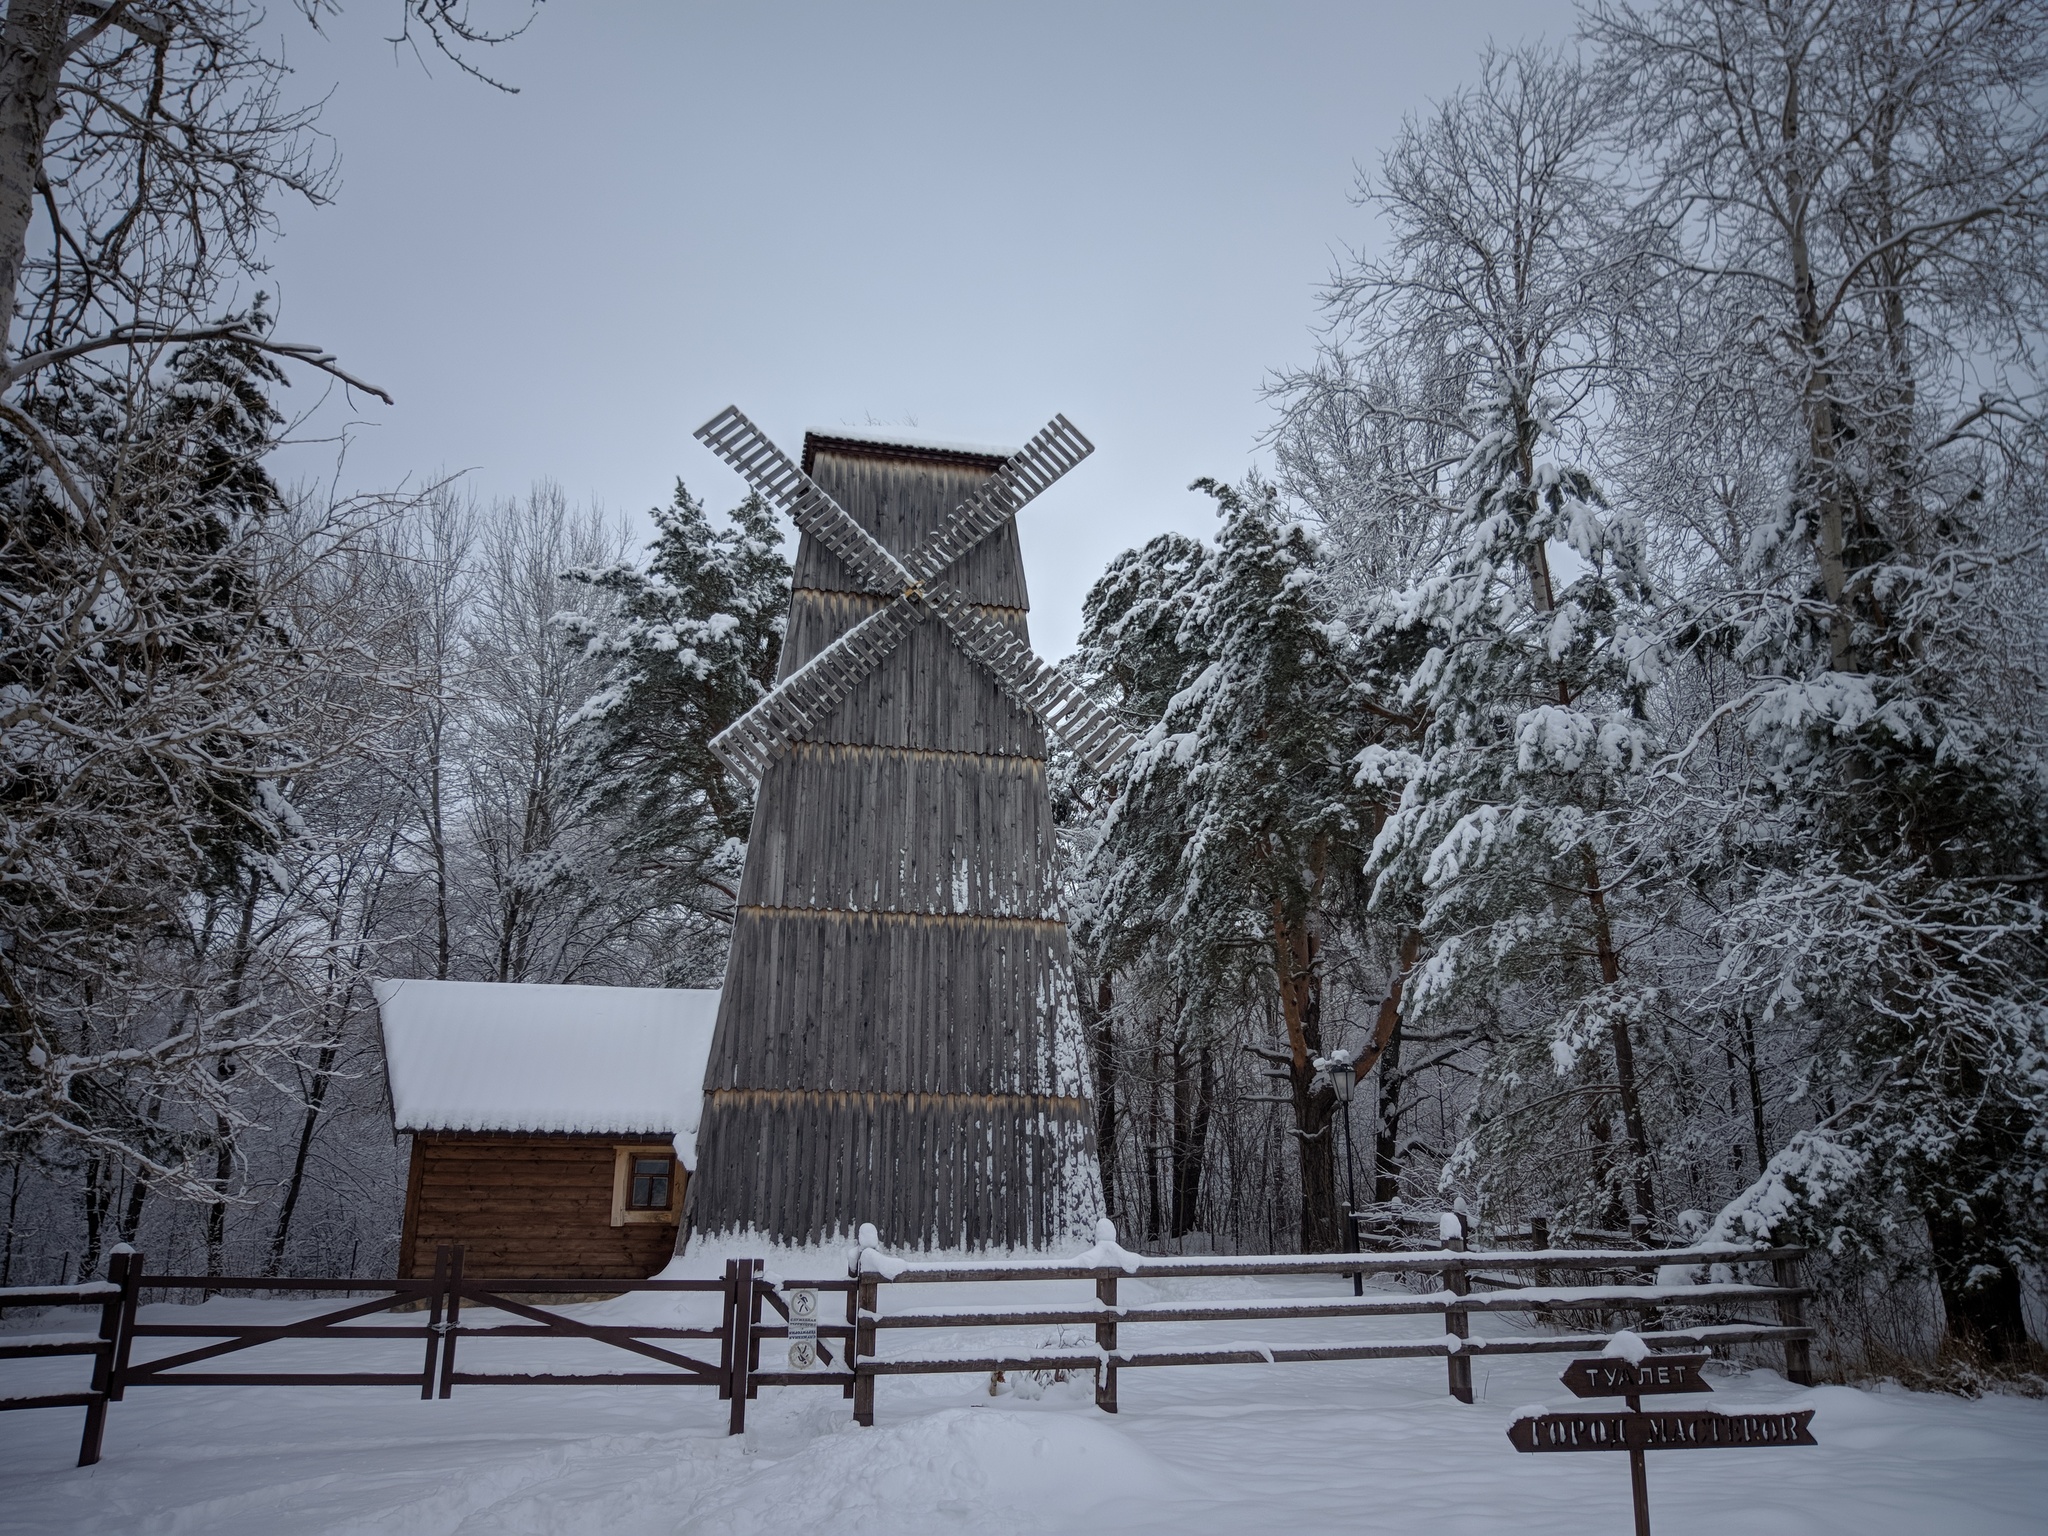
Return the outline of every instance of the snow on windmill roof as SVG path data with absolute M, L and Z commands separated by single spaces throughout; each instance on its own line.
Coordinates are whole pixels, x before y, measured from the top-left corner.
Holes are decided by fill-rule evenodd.
M 675 1135 L 690 1165 L 719 993 L 715 990 L 378 979 L 373 986 L 380 1012 L 396 1128 L 407 1131 L 493 1131 Z
M 820 428 L 809 429 L 805 434 L 802 463 L 805 473 L 809 473 L 816 453 L 821 450 L 901 458 L 905 457 L 982 468 L 996 468 L 1020 451 L 1016 448 L 966 443 L 925 437 L 913 431 L 884 427 L 852 428 Z

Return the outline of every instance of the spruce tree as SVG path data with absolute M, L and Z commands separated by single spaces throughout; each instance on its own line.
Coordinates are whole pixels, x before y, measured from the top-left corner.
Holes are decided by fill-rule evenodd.
M 727 772 L 708 744 L 771 688 L 779 665 L 792 574 L 772 512 L 758 496 L 748 496 L 718 526 L 679 480 L 671 504 L 651 512 L 657 531 L 645 569 L 628 566 L 570 574 L 613 595 L 619 607 L 610 620 L 569 620 L 570 631 L 593 655 L 611 659 L 606 683 L 580 711 L 584 789 L 593 806 L 618 818 L 623 836 L 618 851 L 621 877 L 654 886 L 702 939 L 679 963 L 695 974 L 670 981 L 702 984 L 716 977 L 738 889 L 753 808 L 751 788 Z
M 1612 1221 L 1628 1200 L 1642 1217 L 1656 1211 L 1653 1160 L 1635 1039 L 1654 997 L 1627 974 L 1632 895 L 1645 855 L 1633 842 L 1633 813 L 1651 749 L 1643 702 L 1657 665 L 1635 524 L 1607 507 L 1586 473 L 1542 458 L 1548 433 L 1540 402 L 1521 395 L 1490 408 L 1458 477 L 1464 494 L 1444 563 L 1399 596 L 1385 622 L 1428 641 L 1406 684 L 1403 703 L 1427 720 L 1396 809 L 1375 840 L 1370 863 L 1377 902 L 1413 904 L 1430 951 L 1408 994 L 1418 1017 L 1472 1005 L 1499 1018 L 1469 1139 L 1453 1169 L 1485 1183 L 1513 1142 L 1585 1143 L 1592 1160 L 1556 1182 L 1555 1195 Z M 1583 571 L 1561 580 L 1559 548 Z
M 1339 1241 L 1333 1093 L 1317 1062 L 1335 1043 L 1323 1013 L 1327 946 L 1355 908 L 1372 800 L 1355 785 L 1351 764 L 1359 749 L 1345 631 L 1336 621 L 1313 539 L 1282 516 L 1273 490 L 1255 481 L 1240 490 L 1201 480 L 1224 518 L 1215 548 L 1191 571 L 1184 546 L 1156 541 L 1141 559 L 1123 561 L 1091 598 L 1089 641 L 1130 679 L 1130 698 L 1159 707 L 1106 816 L 1095 858 L 1099 891 L 1082 940 L 1117 955 L 1114 936 L 1157 946 L 1186 1019 L 1195 1020 L 1209 1001 L 1254 985 L 1273 997 L 1285 1034 L 1266 1048 L 1287 1077 L 1301 1181 L 1301 1242 L 1308 1249 L 1334 1249 Z M 1132 590 L 1146 574 L 1166 578 L 1151 590 Z M 1178 685 L 1161 701 L 1170 674 Z

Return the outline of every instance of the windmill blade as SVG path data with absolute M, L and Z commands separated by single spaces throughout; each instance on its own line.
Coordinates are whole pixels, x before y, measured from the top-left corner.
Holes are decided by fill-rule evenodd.
M 1007 629 L 989 620 L 949 588 L 941 586 L 930 593 L 930 603 L 967 653 L 989 669 L 1006 691 L 1037 716 L 1050 732 L 1066 743 L 1095 773 L 1106 773 L 1130 751 L 1134 743 L 1119 722 L 1066 677 L 1042 661 Z
M 775 755 L 826 717 L 923 616 L 916 598 L 902 594 L 859 622 L 782 681 L 760 701 L 708 744 L 726 767 L 758 783 Z
M 909 555 L 905 563 L 914 579 L 923 583 L 937 577 L 1093 452 L 1093 445 L 1062 415 L 1058 415 L 1003 466 L 983 488 L 965 501 Z
M 894 595 L 913 583 L 906 566 L 806 475 L 735 406 L 729 406 L 693 434 L 806 532 L 817 538 L 870 583 L 873 590 Z

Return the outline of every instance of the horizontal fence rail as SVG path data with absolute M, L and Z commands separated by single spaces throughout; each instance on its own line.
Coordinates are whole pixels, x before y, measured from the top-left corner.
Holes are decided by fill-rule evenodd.
M 1095 1247 L 1070 1259 L 905 1261 L 881 1252 L 868 1226 L 847 1276 L 797 1281 L 766 1272 L 760 1259 L 728 1259 L 721 1278 L 662 1280 L 467 1276 L 460 1246 L 441 1247 L 432 1276 L 387 1279 L 146 1274 L 142 1254 L 116 1251 L 105 1283 L 0 1290 L 0 1307 L 98 1307 L 96 1333 L 0 1333 L 0 1361 L 90 1356 L 91 1378 L 86 1390 L 0 1398 L 0 1408 L 85 1407 L 79 1466 L 99 1460 L 108 1407 L 133 1386 L 414 1387 L 422 1399 L 448 1399 L 456 1386 L 649 1385 L 712 1387 L 729 1405 L 728 1432 L 743 1432 L 747 1405 L 762 1387 L 838 1386 L 860 1424 L 874 1423 L 876 1380 L 891 1375 L 1057 1371 L 1093 1376 L 1097 1407 L 1115 1413 L 1122 1369 L 1443 1357 L 1451 1395 L 1471 1403 L 1474 1357 L 1599 1350 L 1610 1334 L 1580 1329 L 1473 1339 L 1472 1315 L 1523 1313 L 1555 1323 L 1634 1315 L 1653 1349 L 1755 1344 L 1781 1346 L 1789 1380 L 1811 1384 L 1805 1288 L 1796 1282 L 1803 1248 L 1525 1248 L 1470 1251 L 1454 1236 L 1437 1249 L 1318 1255 L 1147 1257 L 1122 1250 L 1104 1221 Z M 1435 1289 L 1316 1297 L 1252 1297 L 1124 1302 L 1121 1280 L 1359 1276 L 1361 1271 L 1435 1280 Z M 1326 1321 L 1440 1315 L 1443 1332 L 1426 1338 L 1194 1343 L 1128 1337 L 1160 1325 Z M 143 1291 L 213 1294 L 236 1291 L 348 1297 L 342 1304 L 293 1321 L 146 1321 L 137 1314 Z M 633 1357 L 630 1370 L 483 1370 L 457 1364 L 461 1341 L 564 1339 L 605 1346 Z M 406 1370 L 249 1368 L 246 1352 L 289 1341 L 411 1341 L 421 1364 Z M 882 1309 L 883 1287 L 1088 1281 L 1095 1301 Z M 1025 1327 L 1093 1328 L 1094 1346 L 985 1347 L 961 1354 L 880 1353 L 880 1335 Z M 717 1323 L 586 1321 L 548 1299 L 596 1293 L 712 1294 Z M 1661 1284 L 1658 1271 L 1768 1267 L 1771 1283 L 1729 1278 Z M 1667 1311 L 1725 1313 L 1760 1308 L 1776 1318 L 1665 1324 Z M 189 1346 L 136 1359 L 136 1340 L 190 1341 Z M 798 1328 L 791 1302 L 805 1291 L 807 1316 Z
M 130 1387 L 352 1386 L 416 1388 L 421 1399 L 449 1398 L 456 1386 L 654 1385 L 710 1387 L 732 1402 L 731 1432 L 744 1429 L 744 1404 L 753 1393 L 748 1364 L 758 1357 L 759 1341 L 736 1327 L 736 1319 L 775 1305 L 759 1280 L 759 1260 L 729 1260 L 723 1278 L 672 1280 L 465 1276 L 461 1246 L 440 1248 L 432 1276 L 406 1278 L 211 1276 L 146 1273 L 142 1254 L 118 1251 L 110 1258 L 108 1282 L 58 1287 L 0 1289 L 0 1308 L 100 1306 L 98 1334 L 0 1333 L 0 1361 L 89 1354 L 94 1362 L 88 1390 L 0 1397 L 0 1410 L 84 1406 L 88 1412 L 78 1465 L 99 1460 L 108 1402 L 120 1402 Z M 252 1320 L 157 1321 L 137 1315 L 143 1292 L 199 1292 L 202 1298 L 228 1292 L 366 1297 L 287 1322 Z M 609 1346 L 651 1367 L 628 1370 L 518 1371 L 457 1368 L 458 1344 L 463 1340 L 567 1339 Z M 540 1303 L 550 1295 L 587 1297 L 593 1293 L 706 1293 L 718 1297 L 716 1324 L 589 1322 Z M 410 1341 L 420 1349 L 418 1368 L 399 1370 L 268 1368 L 245 1353 L 287 1341 L 318 1341 L 359 1347 L 369 1341 Z M 190 1341 L 190 1346 L 138 1358 L 137 1340 Z M 421 1308 L 414 1320 L 390 1316 L 400 1308 Z M 838 1370 L 850 1384 L 851 1373 L 841 1355 Z M 850 1323 L 823 1333 L 851 1334 Z M 835 1288 L 851 1293 L 853 1282 L 841 1280 Z
M 902 1261 L 878 1251 L 864 1227 L 858 1266 L 853 1393 L 857 1421 L 874 1423 L 874 1381 L 881 1376 L 1012 1371 L 1087 1372 L 1095 1377 L 1097 1406 L 1116 1413 L 1119 1371 L 1155 1367 L 1441 1357 L 1447 1361 L 1447 1390 L 1461 1401 L 1472 1402 L 1471 1362 L 1474 1357 L 1581 1351 L 1603 1347 L 1609 1333 L 1574 1332 L 1472 1339 L 1469 1320 L 1475 1313 L 1582 1314 L 1634 1313 L 1646 1321 L 1651 1347 L 1695 1349 L 1714 1345 L 1773 1344 L 1784 1348 L 1787 1378 L 1804 1385 L 1812 1380 L 1804 1302 L 1810 1293 L 1793 1278 L 1801 1248 L 1537 1249 L 1470 1251 L 1455 1237 L 1436 1250 L 1291 1256 L 1145 1257 L 1118 1248 L 1113 1225 L 1103 1222 L 1095 1249 L 1066 1261 Z M 1119 1280 L 1295 1276 L 1355 1277 L 1361 1271 L 1437 1277 L 1434 1291 L 1367 1296 L 1122 1304 L 1117 1296 Z M 1443 1317 L 1443 1333 L 1433 1338 L 1137 1347 L 1121 1331 L 1143 1325 L 1341 1319 L 1434 1314 Z M 882 1311 L 883 1286 L 1031 1282 L 1090 1281 L 1096 1289 L 1096 1303 Z M 1094 1327 L 1095 1348 L 994 1349 L 967 1354 L 880 1354 L 877 1341 L 883 1332 L 1035 1327 Z M 1553 1273 L 1634 1271 L 1760 1264 L 1772 1266 L 1773 1282 L 1553 1284 Z M 1723 1308 L 1770 1308 L 1776 1319 L 1664 1327 L 1665 1310 Z M 1533 1270 L 1541 1283 L 1519 1283 L 1480 1270 Z M 1474 1279 L 1489 1280 L 1497 1288 L 1474 1295 Z
M 86 1410 L 77 1465 L 81 1467 L 97 1464 L 101 1455 L 107 1404 L 113 1391 L 124 1300 L 131 1283 L 131 1268 L 140 1268 L 129 1251 L 117 1250 L 110 1256 L 108 1281 L 39 1288 L 0 1288 L 0 1308 L 98 1306 L 100 1314 L 96 1334 L 0 1334 L 0 1360 L 88 1356 L 93 1360 L 88 1386 L 82 1391 L 21 1395 L 0 1395 L 0 1411 L 45 1408 L 82 1407 Z

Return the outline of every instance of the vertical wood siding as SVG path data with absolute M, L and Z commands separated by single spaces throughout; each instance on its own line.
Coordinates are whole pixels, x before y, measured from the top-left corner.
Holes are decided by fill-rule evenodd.
M 825 1241 L 873 1220 L 888 1243 L 910 1247 L 1045 1246 L 1098 1214 L 1099 1191 L 1064 921 L 1058 909 L 1044 731 L 933 619 L 919 624 L 835 711 L 771 764 L 761 784 L 707 1079 L 693 1195 L 696 1225 L 709 1233 L 752 1229 L 791 1242 Z M 895 553 L 904 556 L 987 478 L 987 471 L 824 450 L 813 461 L 812 478 Z M 836 556 L 806 536 L 799 549 L 783 672 L 787 675 L 880 605 Z M 1014 524 L 988 537 L 947 574 L 985 616 L 1027 640 L 1025 586 Z

